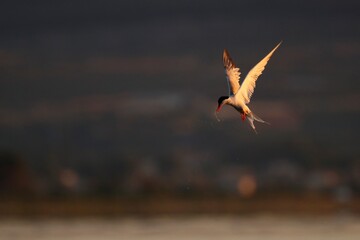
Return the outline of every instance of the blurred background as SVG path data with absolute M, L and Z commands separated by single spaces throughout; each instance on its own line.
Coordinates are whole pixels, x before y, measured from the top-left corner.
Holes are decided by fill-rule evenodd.
M 360 43 L 360 2 L 355 0 L 329 1 L 244 0 L 240 1 L 123 1 L 5 1 L 0 4 L 0 214 L 5 217 L 114 216 L 192 214 L 297 213 L 324 214 L 344 212 L 358 215 L 360 209 L 360 94 L 359 71 Z M 226 47 L 241 70 L 241 81 L 250 69 L 282 40 L 283 44 L 273 56 L 259 80 L 250 107 L 257 114 L 272 125 L 257 125 L 259 134 L 255 135 L 249 127 L 231 107 L 224 107 L 218 123 L 214 115 L 218 97 L 228 93 L 222 63 L 222 51 Z

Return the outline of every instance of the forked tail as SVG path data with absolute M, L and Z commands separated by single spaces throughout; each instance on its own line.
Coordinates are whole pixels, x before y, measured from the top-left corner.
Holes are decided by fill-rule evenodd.
M 259 117 L 253 113 L 251 112 L 247 114 L 247 118 L 251 127 L 252 127 L 255 132 L 256 134 L 257 132 L 254 124 L 254 120 L 255 121 L 266 124 L 270 125 L 271 124 L 263 120 Z

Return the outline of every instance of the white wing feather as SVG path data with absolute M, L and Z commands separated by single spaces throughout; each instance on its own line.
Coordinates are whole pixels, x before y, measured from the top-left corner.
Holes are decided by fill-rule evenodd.
M 245 103 L 249 103 L 252 95 L 254 91 L 256 85 L 256 81 L 263 71 L 264 70 L 267 63 L 276 49 L 280 46 L 281 42 L 268 54 L 268 55 L 259 62 L 256 66 L 251 69 L 245 78 L 239 90 L 236 94 L 236 98 L 241 98 L 244 102 Z
M 234 95 L 237 93 L 240 87 L 239 78 L 240 80 L 240 69 L 236 67 L 229 54 L 226 49 L 225 49 L 223 53 L 223 60 L 225 71 L 226 76 L 229 90 L 229 96 Z

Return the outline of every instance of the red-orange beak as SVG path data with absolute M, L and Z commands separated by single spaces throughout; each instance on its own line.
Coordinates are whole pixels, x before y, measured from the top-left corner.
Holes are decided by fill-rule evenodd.
M 219 112 L 221 109 L 223 105 L 224 104 L 219 104 L 216 110 L 216 112 Z

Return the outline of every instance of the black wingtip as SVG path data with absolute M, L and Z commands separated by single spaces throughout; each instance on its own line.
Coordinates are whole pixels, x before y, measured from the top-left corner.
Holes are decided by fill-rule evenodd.
M 223 54 L 223 59 L 224 67 L 226 68 L 230 68 L 234 66 L 236 65 L 233 62 L 233 61 L 230 56 L 229 52 L 226 50 L 228 49 L 224 49 Z
M 223 59 L 224 59 L 228 58 L 229 60 L 230 56 L 230 55 L 227 49 L 224 49 L 223 54 Z

